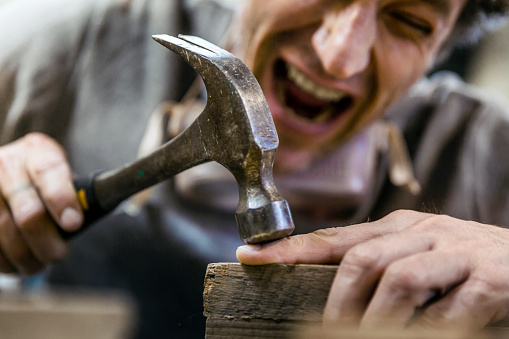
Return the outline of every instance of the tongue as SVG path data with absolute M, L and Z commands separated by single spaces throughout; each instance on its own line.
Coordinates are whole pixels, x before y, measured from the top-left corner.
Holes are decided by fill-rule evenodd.
M 324 112 L 325 108 L 329 107 L 330 103 L 326 101 L 320 100 L 313 96 L 303 91 L 299 88 L 291 81 L 286 81 L 285 87 L 286 103 L 289 107 L 293 109 L 295 113 L 299 115 L 308 119 L 312 119 Z

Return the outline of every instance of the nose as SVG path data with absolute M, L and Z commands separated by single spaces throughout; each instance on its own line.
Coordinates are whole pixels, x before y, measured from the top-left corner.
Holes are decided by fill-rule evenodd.
M 347 78 L 361 72 L 368 67 L 371 59 L 372 48 L 376 38 L 377 23 L 376 16 L 376 9 L 373 5 L 374 1 L 352 1 L 346 7 L 336 8 L 332 8 L 325 13 L 321 25 L 314 33 L 312 37 L 312 45 L 320 60 L 325 71 L 336 77 L 343 78 Z

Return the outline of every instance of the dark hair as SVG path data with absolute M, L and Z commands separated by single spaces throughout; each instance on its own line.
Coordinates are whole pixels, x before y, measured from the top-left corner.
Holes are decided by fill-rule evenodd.
M 467 1 L 458 19 L 455 27 L 451 35 L 455 45 L 462 45 L 477 42 L 482 35 L 486 32 L 495 29 L 505 22 L 509 14 L 509 0 L 467 0 Z
M 471 45 L 477 43 L 482 36 L 487 32 L 492 31 L 503 25 L 509 18 L 509 0 L 467 0 L 465 6 L 460 14 L 448 40 L 444 44 L 435 62 L 439 63 L 446 59 L 455 47 L 459 47 Z

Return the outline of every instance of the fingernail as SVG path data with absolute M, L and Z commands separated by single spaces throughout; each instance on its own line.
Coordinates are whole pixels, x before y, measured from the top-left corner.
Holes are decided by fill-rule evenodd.
M 78 211 L 72 208 L 67 208 L 62 212 L 60 220 L 60 226 L 64 229 L 68 231 L 70 231 L 77 230 L 81 225 L 83 221 L 83 217 L 81 213 Z
M 263 247 L 260 245 L 243 245 L 238 247 L 237 251 L 250 252 L 254 252 L 258 251 Z

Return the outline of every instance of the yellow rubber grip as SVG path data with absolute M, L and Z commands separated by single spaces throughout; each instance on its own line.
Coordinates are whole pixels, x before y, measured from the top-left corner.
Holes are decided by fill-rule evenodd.
M 78 192 L 78 197 L 79 203 L 83 210 L 87 211 L 89 208 L 88 202 L 86 197 L 86 193 L 84 189 L 80 189 Z

